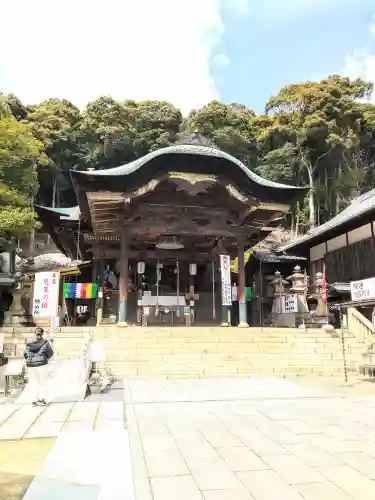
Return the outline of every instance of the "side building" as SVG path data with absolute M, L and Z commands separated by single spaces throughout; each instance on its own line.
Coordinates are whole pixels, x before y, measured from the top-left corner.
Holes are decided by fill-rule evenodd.
M 349 295 L 349 288 L 348 284 L 352 281 L 375 277 L 375 188 L 366 193 L 354 199 L 349 206 L 334 218 L 312 230 L 303 236 L 279 247 L 279 251 L 308 258 L 310 278 L 315 281 L 316 274 L 323 271 L 323 264 L 325 264 L 327 283 L 332 285 L 347 299 Z

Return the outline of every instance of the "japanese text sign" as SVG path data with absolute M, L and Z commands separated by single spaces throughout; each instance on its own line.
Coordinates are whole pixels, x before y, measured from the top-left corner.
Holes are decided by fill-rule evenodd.
M 222 305 L 227 306 L 232 306 L 232 290 L 231 283 L 230 260 L 230 255 L 220 255 L 221 282 L 222 290 Z
M 47 318 L 55 318 L 58 314 L 58 306 L 59 284 L 59 272 L 41 272 L 35 274 L 33 302 L 33 316 Z

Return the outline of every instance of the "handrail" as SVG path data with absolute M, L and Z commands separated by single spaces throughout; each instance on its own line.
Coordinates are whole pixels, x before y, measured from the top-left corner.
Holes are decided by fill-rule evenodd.
M 371 321 L 370 321 L 355 308 L 350 306 L 347 311 L 348 328 L 351 334 L 360 342 L 364 344 L 372 344 L 374 341 L 374 326 Z

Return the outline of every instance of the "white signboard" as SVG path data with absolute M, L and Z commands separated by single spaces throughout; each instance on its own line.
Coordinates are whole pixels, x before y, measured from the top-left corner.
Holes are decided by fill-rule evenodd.
M 55 318 L 58 314 L 59 277 L 59 272 L 40 272 L 35 274 L 33 305 L 33 316 L 45 318 Z
M 367 279 L 356 281 L 350 283 L 351 293 L 351 300 L 354 301 L 368 300 L 375 299 L 375 277 Z
M 297 295 L 295 294 L 289 294 L 291 295 L 286 295 L 282 297 L 282 313 L 297 313 L 298 311 Z
M 222 294 L 222 305 L 227 306 L 232 306 L 232 294 L 231 283 L 230 260 L 230 255 L 220 255 L 221 282 Z
M 144 274 L 145 272 L 145 262 L 141 262 L 141 261 L 137 263 L 137 273 L 140 274 Z

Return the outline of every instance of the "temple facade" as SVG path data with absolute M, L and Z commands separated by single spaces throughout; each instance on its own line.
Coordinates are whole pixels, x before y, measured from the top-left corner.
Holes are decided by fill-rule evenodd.
M 246 286 L 244 255 L 246 249 L 255 245 L 273 231 L 290 207 L 306 195 L 306 189 L 277 183 L 259 177 L 240 161 L 210 144 L 198 134 L 194 134 L 182 143 L 157 150 L 128 164 L 113 168 L 69 172 L 77 200 L 77 206 L 66 208 L 35 207 L 44 228 L 51 236 L 59 249 L 72 259 L 90 262 L 84 281 L 97 284 L 99 291 L 97 299 L 89 304 L 90 318 L 104 322 L 115 321 L 120 327 L 130 324 L 228 324 L 228 307 L 222 304 L 221 295 L 220 256 L 238 257 L 238 275 L 234 278 L 238 292 L 239 316 L 238 326 L 247 326 Z

